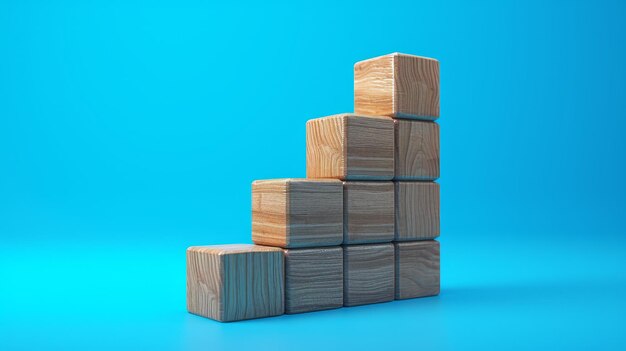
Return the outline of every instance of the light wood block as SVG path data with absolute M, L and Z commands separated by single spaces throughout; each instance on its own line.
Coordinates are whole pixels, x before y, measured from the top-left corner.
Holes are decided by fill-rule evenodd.
M 394 225 L 395 221 L 394 210 L 394 183 L 389 181 L 373 182 L 348 181 L 344 183 L 344 244 L 355 244 L 389 242 L 393 241 L 394 235 Z
M 343 180 L 391 180 L 394 175 L 394 126 L 392 120 L 382 117 L 366 117 L 349 114 L 341 114 L 307 121 L 306 127 L 307 145 L 307 178 L 335 178 Z
M 440 230 L 440 189 L 438 183 L 430 182 L 409 182 L 399 181 L 395 183 L 395 240 L 400 241 L 423 240 L 433 239 L 439 236 Z
M 232 245 L 204 246 L 191 247 L 187 248 L 187 308 L 189 312 L 223 322 L 233 321 L 279 315 L 284 313 L 284 270 L 283 251 L 277 248 L 243 244 Z
M 341 247 L 334 247 L 303 249 L 285 249 L 285 312 L 289 314 L 338 308 L 343 306 L 343 251 Z
M 394 180 L 434 180 L 438 178 L 440 174 L 439 131 L 439 126 L 436 122 L 422 121 L 400 120 L 394 120 L 395 126 L 395 175 Z
M 344 306 L 352 306 L 375 303 L 390 301 L 394 299 L 394 292 L 395 288 L 394 279 L 394 247 L 392 243 L 380 244 L 344 246 Z
M 398 118 L 436 120 L 439 116 L 439 62 L 435 59 L 397 53 L 391 54 L 362 61 L 355 64 L 354 71 L 354 99 L 355 113 L 367 115 L 388 116 Z
M 403 299 L 437 295 L 440 293 L 440 247 L 439 242 L 432 240 L 425 241 L 405 242 L 398 242 L 394 243 L 395 249 L 395 299 Z
M 340 245 L 343 239 L 343 187 L 341 181 L 329 179 L 279 179 L 275 180 L 263 180 L 252 182 L 252 239 L 255 244 L 292 248 L 328 246 Z

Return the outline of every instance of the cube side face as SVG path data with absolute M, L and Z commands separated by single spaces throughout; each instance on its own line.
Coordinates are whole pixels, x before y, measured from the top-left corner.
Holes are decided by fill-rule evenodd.
M 394 237 L 395 218 L 394 201 L 394 186 L 393 182 L 353 182 L 349 181 L 344 183 L 344 244 L 357 244 L 391 242 Z
M 395 283 L 395 270 L 394 247 L 392 243 L 386 244 L 344 246 L 344 306 L 352 306 L 390 301 L 394 299 Z
M 220 255 L 189 249 L 187 252 L 187 308 L 189 312 L 195 314 L 223 322 L 223 306 L 222 302 L 223 292 L 223 265 Z
M 287 248 L 297 248 L 340 245 L 343 239 L 343 187 L 341 181 L 320 181 L 308 180 L 289 183 L 288 206 L 288 229 Z
M 395 182 L 395 200 L 396 204 L 395 209 L 396 222 L 395 227 L 395 240 L 400 241 L 423 240 L 433 239 L 439 236 L 440 230 L 440 209 L 439 202 L 440 192 L 438 183 L 430 182 Z
M 286 181 L 255 181 L 252 185 L 252 239 L 254 243 L 264 245 L 284 247 L 287 245 L 287 199 L 288 187 Z
M 394 98 L 394 110 L 393 117 L 401 118 L 434 120 L 438 118 L 440 113 L 439 108 L 439 63 L 437 60 L 409 55 L 398 54 L 394 56 L 394 86 L 393 90 Z
M 221 321 L 225 322 L 273 316 L 284 314 L 284 263 L 282 250 L 274 251 L 240 253 L 223 255 L 223 294 L 222 298 L 223 304 L 223 313 Z
M 394 176 L 394 148 L 395 150 L 394 125 L 393 120 L 388 118 L 378 117 L 348 116 L 346 130 L 346 175 L 344 180 L 391 180 Z
M 343 251 L 341 247 L 333 247 L 329 248 L 297 249 L 285 249 L 285 312 L 291 314 L 343 307 Z
M 428 241 L 406 242 L 402 242 L 394 243 L 395 247 L 395 256 L 396 264 L 395 279 L 396 285 L 395 299 L 403 299 L 430 296 L 438 295 L 440 291 L 440 246 L 438 242 L 433 240 Z
M 393 67 L 394 59 L 392 54 L 363 61 L 356 63 L 354 67 L 354 108 L 356 114 L 380 116 L 392 116 L 394 113 L 394 99 L 393 95 L 394 83 L 394 72 Z
M 308 121 L 306 125 L 306 170 L 307 178 L 327 178 L 344 179 L 346 174 L 345 167 L 345 116 L 332 116 Z
M 395 140 L 396 144 L 395 155 L 395 180 L 434 180 L 440 177 L 440 155 L 439 132 L 439 126 L 436 122 L 421 121 L 395 120 Z

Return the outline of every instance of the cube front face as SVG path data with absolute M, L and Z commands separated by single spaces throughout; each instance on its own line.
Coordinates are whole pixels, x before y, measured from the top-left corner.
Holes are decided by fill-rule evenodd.
M 331 247 L 329 248 L 293 249 L 285 249 L 285 312 L 290 314 L 343 307 L 343 251 L 341 247 Z
M 395 214 L 396 218 L 395 229 L 395 240 L 400 241 L 423 240 L 433 239 L 439 236 L 440 231 L 439 196 L 440 198 L 439 184 L 432 182 L 407 182 L 399 181 L 395 183 Z
M 393 121 L 387 118 L 377 117 L 367 117 L 344 114 L 311 120 L 307 122 L 307 178 L 332 178 L 344 180 L 392 180 L 394 171 L 394 142 Z
M 439 116 L 439 64 L 437 60 L 417 56 L 396 53 L 358 62 L 355 66 L 354 71 L 355 113 L 369 115 L 382 115 L 397 118 L 436 120 Z
M 254 181 L 252 188 L 252 239 L 256 244 L 276 246 L 287 248 L 296 248 L 340 245 L 343 239 L 343 189 L 341 181 L 330 180 L 281 179 L 283 180 Z
M 279 315 L 284 313 L 284 268 L 283 253 L 281 249 L 254 245 L 222 245 L 220 246 L 190 247 L 187 251 L 187 307 L 189 312 L 223 322 L 233 321 Z
M 394 180 L 434 180 L 440 177 L 439 125 L 433 122 L 424 121 L 394 120 L 395 126 L 395 141 L 396 145 L 395 154 L 395 175 Z
M 440 247 L 439 242 L 432 240 L 425 241 L 405 242 L 394 243 L 395 249 L 395 285 L 396 283 L 395 296 L 396 299 L 403 299 L 428 296 L 438 295 L 440 291 Z
M 394 299 L 395 282 L 394 267 L 394 247 L 392 243 L 386 244 L 359 245 L 351 246 L 344 246 L 344 306 L 352 306 L 375 303 L 390 301 Z
M 356 244 L 390 242 L 394 237 L 394 225 L 395 219 L 394 212 L 394 187 L 393 182 L 370 182 L 348 181 L 344 183 L 344 244 Z

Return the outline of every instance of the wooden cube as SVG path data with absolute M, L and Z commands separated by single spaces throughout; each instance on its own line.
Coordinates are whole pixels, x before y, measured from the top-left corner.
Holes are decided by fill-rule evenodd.
M 433 239 L 439 236 L 440 230 L 439 196 L 440 192 L 439 184 L 432 182 L 411 182 L 397 181 L 395 185 L 395 240 L 400 241 L 423 240 Z
M 348 181 L 344 183 L 344 244 L 359 244 L 368 243 L 391 242 L 394 237 L 394 183 L 389 181 L 373 182 Z
M 307 178 L 335 178 L 343 180 L 391 180 L 394 175 L 394 127 L 392 119 L 381 117 L 366 117 L 349 114 L 342 114 L 310 120 L 306 124 L 307 135 Z
M 252 185 L 252 239 L 254 243 L 261 245 L 277 246 L 286 248 L 317 247 L 339 245 L 343 239 L 343 187 L 341 181 L 329 179 L 312 180 L 308 179 L 280 179 L 274 180 L 255 181 Z
M 439 116 L 439 62 L 434 59 L 397 53 L 374 58 L 356 63 L 354 69 L 354 99 L 355 113 L 367 115 L 383 115 L 398 118 L 436 120 Z
M 395 175 L 394 180 L 434 180 L 438 178 L 440 173 L 439 142 L 439 126 L 436 122 L 422 121 L 400 120 L 394 120 L 395 124 Z
M 333 247 L 298 249 L 285 249 L 285 312 L 290 314 L 343 307 L 343 251 L 341 247 Z
M 392 243 L 380 244 L 344 246 L 344 306 L 352 306 L 375 303 L 390 301 L 394 299 L 394 291 L 395 287 L 394 282 L 394 247 Z
M 438 295 L 440 291 L 440 247 L 439 242 L 432 240 L 425 241 L 403 242 L 394 242 L 395 250 L 395 299 L 402 299 Z
M 280 315 L 284 313 L 284 270 L 283 251 L 278 248 L 241 244 L 236 245 L 224 245 L 191 247 L 187 249 L 187 308 L 189 312 L 223 322 Z

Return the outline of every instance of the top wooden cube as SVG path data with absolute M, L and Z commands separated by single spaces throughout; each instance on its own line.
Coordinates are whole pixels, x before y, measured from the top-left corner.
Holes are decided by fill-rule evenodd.
M 309 120 L 306 125 L 307 178 L 332 178 L 344 180 L 391 180 L 394 176 L 394 125 L 393 120 L 385 117 L 367 117 L 350 114 L 340 114 L 327 117 Z
M 362 61 L 355 64 L 354 71 L 354 97 L 355 113 L 367 115 L 381 115 L 396 118 L 434 120 L 439 117 L 439 62 L 434 59 L 397 53 L 391 54 Z

